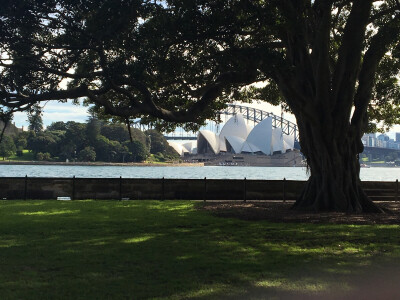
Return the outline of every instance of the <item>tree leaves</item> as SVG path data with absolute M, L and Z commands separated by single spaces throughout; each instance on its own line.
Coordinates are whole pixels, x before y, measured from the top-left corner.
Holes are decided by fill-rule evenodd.
M 6 1 L 0 16 L 0 49 L 2 59 L 0 65 L 0 106 L 27 111 L 37 101 L 76 99 L 85 98 L 87 103 L 94 103 L 98 113 L 132 119 L 140 117 L 147 123 L 151 122 L 171 129 L 175 126 L 171 122 L 186 123 L 188 127 L 195 128 L 208 118 L 217 119 L 217 112 L 228 101 L 256 98 L 275 104 L 282 102 L 290 106 L 294 112 L 304 105 L 304 97 L 312 97 L 322 85 L 330 86 L 334 72 L 338 66 L 339 53 L 351 11 L 359 4 L 351 1 L 332 1 L 331 9 L 320 1 L 219 1 L 211 0 L 177 1 L 103 0 L 97 1 L 53 0 L 39 1 Z M 399 39 L 397 34 L 388 48 L 388 54 L 380 64 L 375 77 L 376 88 L 367 100 L 373 98 L 375 110 L 382 103 L 395 105 L 398 98 L 397 86 Z M 396 2 L 387 0 L 374 4 L 369 13 L 369 23 L 363 39 L 361 55 L 365 54 L 373 38 L 390 23 L 394 32 L 399 28 Z M 352 91 L 334 101 L 323 100 L 327 106 L 352 97 Z M 391 115 L 371 111 L 370 116 L 378 121 Z M 269 83 L 260 89 L 248 86 L 261 80 Z M 360 66 L 356 63 L 351 74 L 358 74 Z M 322 34 L 322 24 L 330 30 Z M 320 47 L 327 43 L 328 53 Z M 328 59 L 321 60 L 323 51 Z M 351 65 L 344 62 L 344 69 Z

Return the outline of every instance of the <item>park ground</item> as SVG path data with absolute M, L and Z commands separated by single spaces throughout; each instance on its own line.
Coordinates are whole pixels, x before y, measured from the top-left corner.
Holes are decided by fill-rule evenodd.
M 3 299 L 229 299 L 400 299 L 400 224 L 397 205 L 387 204 L 394 212 L 383 217 L 348 216 L 342 215 L 311 217 L 306 214 L 285 213 L 290 204 L 239 203 L 235 204 L 181 201 L 0 201 L 0 294 Z

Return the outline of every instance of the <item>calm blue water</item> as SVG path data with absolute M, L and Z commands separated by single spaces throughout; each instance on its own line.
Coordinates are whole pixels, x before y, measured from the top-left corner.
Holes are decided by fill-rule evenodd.
M 124 178 L 174 178 L 197 179 L 206 177 L 210 179 L 241 179 L 245 177 L 248 179 L 260 179 L 279 180 L 285 178 L 289 180 L 306 180 L 308 176 L 305 168 L 295 167 L 241 167 L 237 166 L 233 167 L 220 166 L 190 167 L 159 167 L 147 166 L 143 167 L 135 166 L 75 166 L 53 165 L 0 165 L 0 177 L 22 177 L 26 175 L 29 177 L 71 177 L 75 175 L 77 177 L 101 177 L 110 178 L 122 176 Z M 400 178 L 400 168 L 361 168 L 361 179 L 367 181 L 394 181 Z

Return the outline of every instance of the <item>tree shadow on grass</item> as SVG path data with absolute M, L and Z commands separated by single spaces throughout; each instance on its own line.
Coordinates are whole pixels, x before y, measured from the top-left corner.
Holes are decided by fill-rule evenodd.
M 373 273 L 380 268 L 382 276 L 388 273 L 387 265 L 400 256 L 399 226 L 369 226 L 294 224 L 255 222 L 213 217 L 209 213 L 196 211 L 191 202 L 180 202 L 138 201 L 120 202 L 80 201 L 64 203 L 49 201 L 41 205 L 1 203 L 0 211 L 5 217 L 0 220 L 0 266 L 0 293 L 7 298 L 144 298 L 255 298 L 278 297 L 282 298 L 330 296 L 332 291 L 343 296 L 349 294 L 369 280 L 365 274 Z

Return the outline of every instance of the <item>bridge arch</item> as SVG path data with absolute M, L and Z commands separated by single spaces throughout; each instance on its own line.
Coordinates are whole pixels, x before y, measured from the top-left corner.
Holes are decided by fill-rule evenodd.
M 298 129 L 296 124 L 282 117 L 266 111 L 251 107 L 243 105 L 231 104 L 227 104 L 227 107 L 223 110 L 218 113 L 221 115 L 231 115 L 242 114 L 246 120 L 252 121 L 256 124 L 269 117 L 273 118 L 272 119 L 272 128 L 281 128 L 283 134 L 289 135 L 293 135 L 295 137 L 295 141 L 298 142 L 299 140 Z M 196 139 L 198 136 L 192 136 L 188 135 L 184 136 L 172 135 L 164 135 L 168 139 Z M 140 119 L 134 122 L 133 125 L 137 128 L 141 128 Z

